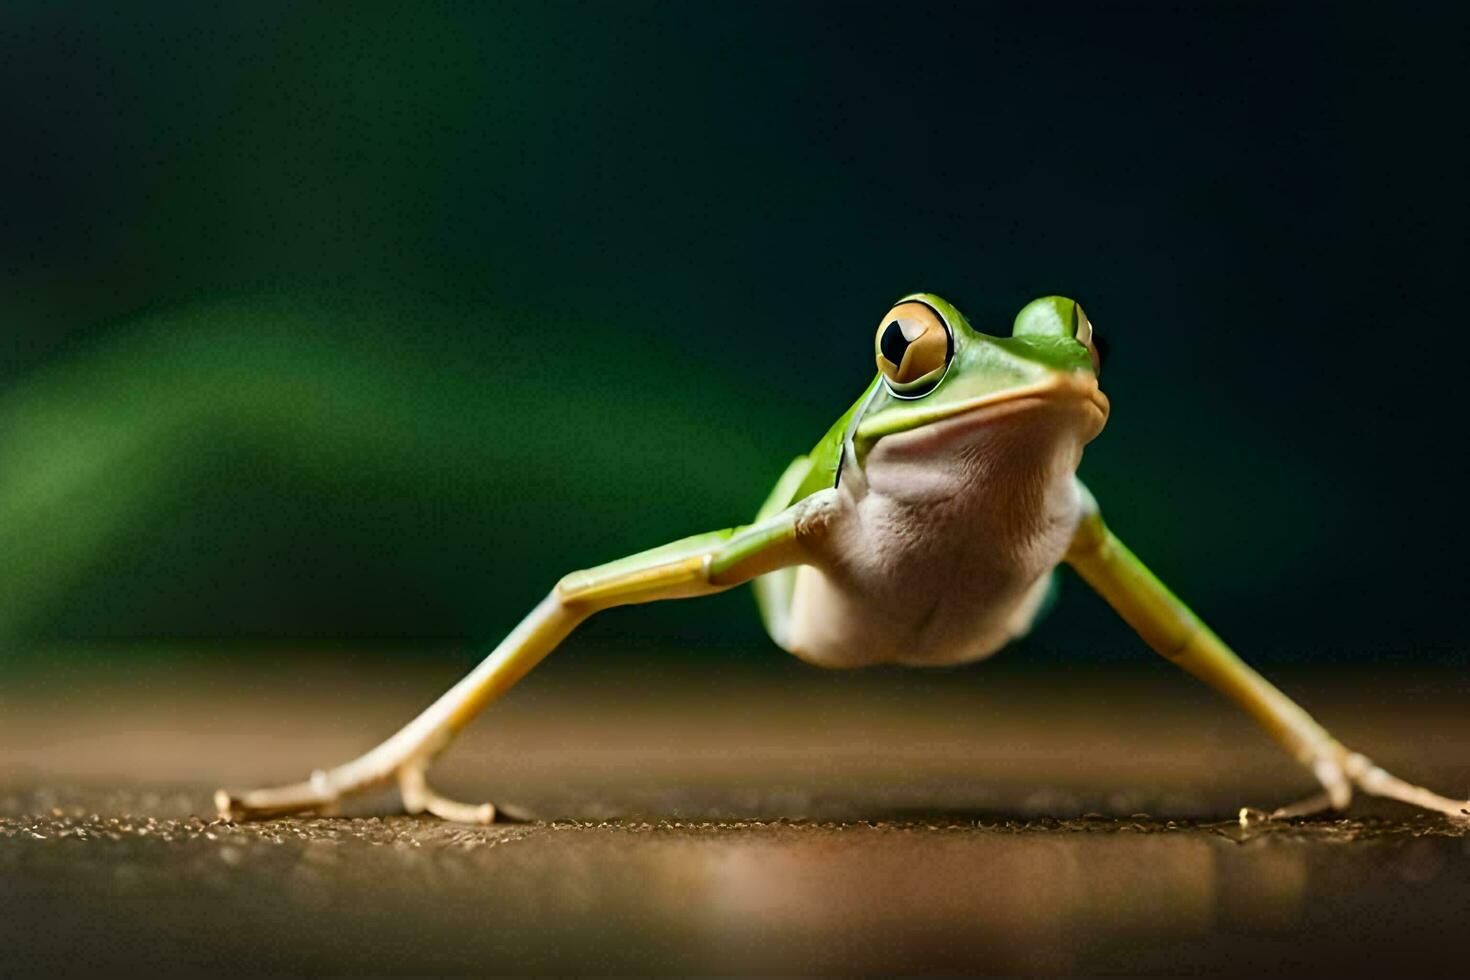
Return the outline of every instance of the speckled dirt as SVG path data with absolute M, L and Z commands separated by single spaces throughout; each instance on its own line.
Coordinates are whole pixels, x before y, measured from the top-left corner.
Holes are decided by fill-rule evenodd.
M 117 674 L 47 672 L 11 685 L 0 705 L 0 972 L 147 970 L 458 972 L 770 972 L 977 970 L 1012 972 L 1250 972 L 1456 970 L 1470 899 L 1470 844 L 1465 825 L 1378 805 L 1335 819 L 1242 827 L 1231 817 L 1238 802 L 1272 805 L 1309 788 L 1248 726 L 1167 674 L 1120 671 L 1051 677 L 1015 672 L 849 676 L 730 668 L 711 698 L 699 672 L 594 657 L 584 672 L 554 671 L 474 729 L 442 769 L 446 788 L 520 806 L 536 819 L 473 828 L 395 814 L 391 795 L 359 801 L 347 816 L 230 824 L 208 812 L 214 774 L 231 785 L 285 778 L 367 746 L 454 672 L 380 665 L 298 670 L 199 662 Z M 1449 790 L 1470 782 L 1470 731 L 1458 678 L 1398 675 L 1307 684 L 1316 708 L 1381 759 Z

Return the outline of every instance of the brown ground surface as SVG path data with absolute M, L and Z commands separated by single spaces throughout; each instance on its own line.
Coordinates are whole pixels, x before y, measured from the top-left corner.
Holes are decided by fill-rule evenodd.
M 346 816 L 234 825 L 212 819 L 212 788 L 287 780 L 370 747 L 457 676 L 450 658 L 184 657 L 64 659 L 5 678 L 0 702 L 0 973 L 117 968 L 400 972 L 1105 971 L 1140 972 L 1459 971 L 1470 906 L 1470 841 L 1460 826 L 1383 804 L 1355 807 L 1352 816 L 1243 831 L 1232 818 L 1239 804 L 1273 805 L 1309 792 L 1309 782 L 1242 718 L 1166 666 L 1037 670 L 1003 662 L 954 672 L 827 673 L 793 663 L 713 656 L 686 661 L 573 649 L 552 660 L 472 728 L 436 771 L 442 790 L 522 808 L 531 820 L 476 829 L 394 815 L 391 796 L 361 801 Z M 1463 671 L 1348 673 L 1320 670 L 1279 679 L 1343 739 L 1403 775 L 1452 793 L 1470 791 L 1470 679 Z

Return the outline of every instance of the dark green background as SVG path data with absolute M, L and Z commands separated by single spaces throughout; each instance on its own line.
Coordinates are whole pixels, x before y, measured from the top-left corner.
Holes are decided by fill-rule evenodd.
M 0 636 L 6 656 L 98 639 L 319 638 L 348 646 L 425 637 L 468 645 L 495 640 L 564 571 L 750 516 L 788 459 L 808 447 L 872 376 L 871 330 L 891 298 L 916 288 L 940 292 L 993 332 L 1035 294 L 1078 296 L 1112 349 L 1103 377 L 1115 413 L 1082 467 L 1118 533 L 1242 650 L 1258 658 L 1462 660 L 1465 640 L 1465 164 L 1463 16 L 1425 7 L 1359 18 L 1319 5 L 876 5 L 540 3 L 504 6 L 8 5 L 0 16 L 0 187 Z M 609 614 L 588 633 L 618 643 L 756 647 L 760 629 L 744 594 Z M 1141 655 L 1102 605 L 1072 580 L 1057 611 L 1027 644 L 1042 658 Z

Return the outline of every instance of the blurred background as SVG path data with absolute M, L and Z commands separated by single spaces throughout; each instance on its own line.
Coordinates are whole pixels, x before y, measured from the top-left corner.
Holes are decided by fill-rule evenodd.
M 1074 577 L 1032 636 L 988 665 L 951 671 L 818 672 L 765 640 L 749 592 L 611 611 L 593 620 L 461 739 L 433 773 L 445 792 L 541 820 L 473 829 L 403 815 L 394 793 L 349 803 L 348 819 L 213 823 L 212 791 L 285 781 L 365 751 L 461 675 L 566 572 L 750 517 L 791 457 L 807 450 L 873 377 L 872 330 L 896 296 L 934 290 L 995 334 L 1038 294 L 1077 296 L 1110 349 L 1101 377 L 1114 414 L 1081 466 L 1114 529 L 1209 622 L 1348 743 L 1397 773 L 1458 797 L 1470 786 L 1464 427 L 1466 231 L 1465 13 L 1446 7 L 1241 3 L 907 3 L 53 4 L 0 5 L 0 908 L 0 944 L 19 971 L 168 964 L 193 971 L 620 972 L 1212 972 L 1462 968 L 1466 827 L 1359 800 L 1350 818 L 1240 829 L 1236 812 L 1306 796 L 1312 779 L 1242 714 L 1153 654 Z
M 1463 16 L 1428 6 L 1363 17 L 1316 5 L 665 4 L 624 2 L 450 5 L 5 5 L 0 53 L 0 456 L 0 664 L 54 657 L 127 657 L 196 643 L 475 652 L 496 641 L 563 572 L 750 517 L 790 457 L 806 450 L 872 377 L 871 330 L 893 297 L 922 288 L 953 299 L 979 329 L 1003 333 L 1023 302 L 1052 291 L 1080 298 L 1111 350 L 1102 378 L 1114 415 L 1081 468 L 1121 537 L 1245 654 L 1258 661 L 1463 664 L 1470 634 L 1464 579 L 1465 128 L 1446 101 L 1462 75 Z M 771 658 L 746 590 L 712 599 L 609 612 L 575 642 L 659 651 L 730 650 Z M 1056 612 L 1010 658 L 1087 663 L 1148 655 L 1101 603 L 1069 579 Z

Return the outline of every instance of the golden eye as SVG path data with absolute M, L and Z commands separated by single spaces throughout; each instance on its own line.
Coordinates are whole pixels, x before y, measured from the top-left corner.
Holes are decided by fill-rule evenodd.
M 878 368 L 890 390 L 901 397 L 917 397 L 932 389 L 943 376 L 953 352 L 953 341 L 949 328 L 935 310 L 923 302 L 907 301 L 896 306 L 880 321 L 875 340 L 875 354 Z

